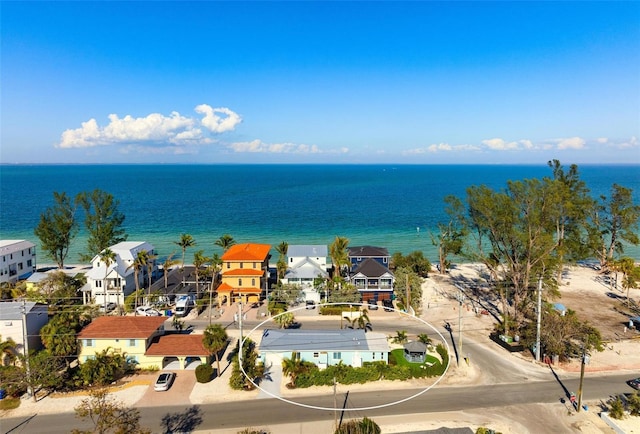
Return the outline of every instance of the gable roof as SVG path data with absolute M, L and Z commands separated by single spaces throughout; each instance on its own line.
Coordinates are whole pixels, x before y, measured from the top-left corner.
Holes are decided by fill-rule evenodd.
M 305 258 L 298 262 L 288 269 L 285 274 L 285 278 L 305 278 L 328 277 L 328 272 L 320 266 L 313 260 L 306 256 Z
M 388 352 L 389 348 L 386 336 L 380 333 L 367 333 L 363 330 L 359 329 L 325 330 L 271 329 L 265 329 L 259 346 L 259 352 L 275 352 L 279 353 L 299 351 L 373 351 Z
M 287 251 L 287 256 L 291 258 L 292 257 L 327 257 L 328 253 L 328 249 L 326 245 L 289 245 Z
M 147 338 L 153 335 L 166 321 L 166 317 L 119 316 L 121 317 L 102 316 L 94 319 L 90 324 L 80 331 L 77 338 L 84 339 L 134 339 Z
M 268 256 L 271 246 L 266 244 L 245 243 L 243 244 L 237 244 L 230 247 L 221 257 L 222 261 L 264 261 Z
M 358 266 L 353 273 L 354 275 L 361 274 L 367 277 L 380 277 L 387 274 L 393 277 L 393 273 L 386 267 L 381 264 L 373 258 L 368 258 L 361 262 Z
M 170 334 L 155 337 L 145 353 L 146 356 L 207 356 L 211 353 L 202 345 L 203 334 Z
M 114 245 L 108 248 L 116 254 L 115 262 L 111 263 L 107 275 L 108 278 L 115 269 L 117 275 L 125 277 L 135 272 L 133 268 L 129 268 L 129 263 L 134 261 L 138 253 L 144 250 L 150 252 L 154 250 L 154 246 L 147 242 L 141 241 L 125 241 Z M 92 268 L 86 273 L 87 278 L 95 280 L 101 280 L 105 278 L 105 263 L 100 258 L 99 254 L 93 257 L 91 261 L 92 264 L 99 262 L 99 266 L 92 265 Z
M 386 248 L 371 246 L 355 246 L 353 247 L 348 247 L 348 253 L 349 257 L 374 257 L 378 258 L 383 257 L 390 257 L 388 250 Z

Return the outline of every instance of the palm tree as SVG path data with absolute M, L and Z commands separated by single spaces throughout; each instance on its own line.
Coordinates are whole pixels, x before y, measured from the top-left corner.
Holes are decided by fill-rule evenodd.
M 203 339 L 203 345 L 209 352 L 215 356 L 217 364 L 217 377 L 221 375 L 220 371 L 219 356 L 220 351 L 227 345 L 228 337 L 224 328 L 219 324 L 208 325 L 204 332 Z
M 168 272 L 171 266 L 175 265 L 178 261 L 174 259 L 173 258 L 175 254 L 176 253 L 173 253 L 167 257 L 163 262 L 162 264 L 164 276 L 164 288 L 167 289 L 168 285 Z
M 232 246 L 236 244 L 236 242 L 232 236 L 228 234 L 224 234 L 224 235 L 219 238 L 219 239 L 215 241 L 215 244 L 223 249 L 223 252 L 225 252 Z
M 13 364 L 17 358 L 17 343 L 10 337 L 5 340 L 0 342 L 0 356 L 2 357 L 0 360 L 0 366 L 6 366 L 9 364 Z
M 400 344 L 407 342 L 408 338 L 407 336 L 407 332 L 404 330 L 397 330 L 396 332 L 396 336 L 392 337 L 392 342 Z
M 279 258 L 277 262 L 277 278 L 280 279 L 284 277 L 287 267 L 286 257 L 288 249 L 288 242 L 282 241 L 276 248 L 276 250 L 279 254 Z
M 126 270 L 133 268 L 134 272 L 134 280 L 136 289 L 135 298 L 135 311 L 137 311 L 138 303 L 138 299 L 140 288 L 139 275 L 142 270 L 146 267 L 148 254 L 146 250 L 142 250 L 137 253 L 136 257 L 131 265 Z
M 331 258 L 333 263 L 334 269 L 334 276 L 341 276 L 343 267 L 349 267 L 349 260 L 347 248 L 349 242 L 348 238 L 336 236 L 334 242 L 330 245 L 329 252 Z
M 196 245 L 194 238 L 189 234 L 182 233 L 181 236 L 180 241 L 174 243 L 182 248 L 182 261 L 183 287 L 184 285 L 184 281 L 185 277 L 184 275 L 185 257 L 187 248 L 192 247 Z
M 210 261 L 210 259 L 204 256 L 204 250 L 199 250 L 194 253 L 194 262 L 193 264 L 195 269 L 196 289 L 196 293 L 199 294 L 199 269 L 204 265 Z
M 107 276 L 109 272 L 109 268 L 116 260 L 116 253 L 110 249 L 106 247 L 99 255 L 100 260 L 104 263 L 105 267 L 105 272 L 103 282 L 104 299 L 104 303 L 105 315 L 107 312 L 107 288 L 108 290 L 107 281 Z
M 278 324 L 280 328 L 284 329 L 288 328 L 295 323 L 295 318 L 293 313 L 289 312 L 285 312 L 280 314 L 273 318 L 274 322 Z
M 360 315 L 356 320 L 358 329 L 362 329 L 366 331 L 371 328 L 371 325 L 370 320 L 368 316 L 368 311 L 366 308 L 361 310 Z
M 292 358 L 282 358 L 282 370 L 283 374 L 289 376 L 291 382 L 287 384 L 288 387 L 295 388 L 296 386 L 296 381 L 298 376 L 309 371 L 311 369 L 311 365 L 301 359 L 299 352 L 292 352 Z
M 148 297 L 150 297 L 151 293 L 152 280 L 153 274 L 153 270 L 155 266 L 155 260 L 157 259 L 157 255 L 152 253 L 153 252 L 147 252 L 147 260 L 146 264 L 148 281 Z

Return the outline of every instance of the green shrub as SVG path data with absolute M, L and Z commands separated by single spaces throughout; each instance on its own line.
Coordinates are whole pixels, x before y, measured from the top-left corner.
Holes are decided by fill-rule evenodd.
M 199 383 L 207 383 L 211 380 L 213 373 L 213 367 L 209 364 L 201 364 L 196 367 L 195 371 L 196 379 Z
M 613 418 L 614 419 L 623 419 L 625 415 L 624 410 L 624 405 L 620 397 L 617 397 L 611 401 L 609 405 L 609 416 Z

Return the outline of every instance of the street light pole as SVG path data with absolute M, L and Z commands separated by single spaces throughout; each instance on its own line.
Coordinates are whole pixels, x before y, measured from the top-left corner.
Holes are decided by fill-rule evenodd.
M 578 393 L 578 405 L 577 412 L 580 412 L 582 407 L 583 379 L 584 381 L 585 364 L 589 363 L 589 358 L 586 352 L 586 343 L 587 337 L 585 337 L 585 342 L 583 342 L 583 348 L 581 363 L 581 369 L 579 386 Z

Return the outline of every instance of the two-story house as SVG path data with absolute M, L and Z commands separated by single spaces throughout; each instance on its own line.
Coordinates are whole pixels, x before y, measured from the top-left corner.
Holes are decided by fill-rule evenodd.
M 92 268 L 86 273 L 87 283 L 82 289 L 85 296 L 85 304 L 93 303 L 104 304 L 112 302 L 122 306 L 126 297 L 136 290 L 135 278 L 135 270 L 133 265 L 137 258 L 139 252 L 146 251 L 149 255 L 149 263 L 151 270 L 151 275 L 149 275 L 149 266 L 142 267 L 138 272 L 138 283 L 140 288 L 144 288 L 157 270 L 157 264 L 155 258 L 154 246 L 147 242 L 125 241 L 109 247 L 115 254 L 115 261 L 107 265 L 98 254 L 91 260 Z
M 203 336 L 199 334 L 165 334 L 164 328 L 166 317 L 118 316 L 105 316 L 96 318 L 78 334 L 79 348 L 78 361 L 82 363 L 105 350 L 123 354 L 130 363 L 135 363 L 137 368 L 178 369 L 194 369 L 198 364 L 210 362 L 210 354 L 202 345 Z
M 221 284 L 217 288 L 219 306 L 226 302 L 228 306 L 239 301 L 245 303 L 260 302 L 263 290 L 267 291 L 270 250 L 271 246 L 266 244 L 245 243 L 231 246 L 222 256 Z
M 314 286 L 314 281 L 319 278 L 328 279 L 327 262 L 328 249 L 326 245 L 290 245 L 287 251 L 287 269 L 284 278 L 280 280 L 284 283 L 298 285 L 302 290 L 304 299 L 313 301 L 317 303 L 321 301 L 321 296 Z
M 390 256 L 386 248 L 367 246 L 348 247 L 348 254 L 351 265 L 349 276 L 349 281 L 354 284 L 362 296 L 363 302 L 375 302 L 393 298 L 392 297 L 395 278 L 393 274 L 389 269 L 390 260 Z
M 0 283 L 8 282 L 13 283 L 28 278 L 32 273 L 36 271 L 36 251 L 34 243 L 24 240 L 0 240 Z
M 27 353 L 32 350 L 38 350 L 42 348 L 42 343 L 40 337 L 40 329 L 49 322 L 48 305 L 33 302 L 11 301 L 0 302 L 0 334 L 3 340 L 10 338 L 16 343 L 16 351 L 22 354 Z

